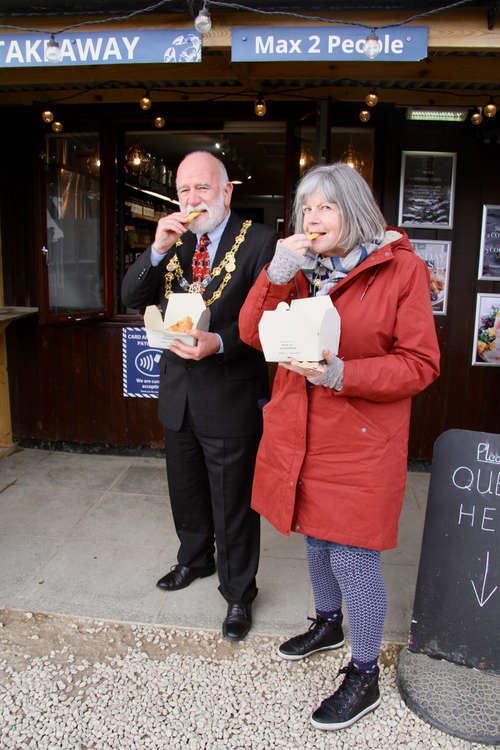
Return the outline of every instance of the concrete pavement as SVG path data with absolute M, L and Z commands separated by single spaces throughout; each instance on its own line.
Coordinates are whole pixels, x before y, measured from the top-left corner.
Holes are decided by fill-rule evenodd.
M 184 590 L 170 593 L 157 590 L 155 582 L 176 560 L 177 542 L 170 511 L 164 465 L 162 458 L 99 455 L 32 449 L 22 449 L 0 460 L 0 607 L 131 622 L 219 630 L 227 608 L 217 589 L 217 576 L 198 580 Z M 263 520 L 260 570 L 258 577 L 259 594 L 253 608 L 254 633 L 266 635 L 290 635 L 305 629 L 307 616 L 315 612 L 307 571 L 304 540 L 300 534 L 285 538 Z M 383 641 L 406 644 L 410 625 L 430 474 L 409 471 L 398 548 L 383 554 L 383 570 L 388 593 L 388 610 Z

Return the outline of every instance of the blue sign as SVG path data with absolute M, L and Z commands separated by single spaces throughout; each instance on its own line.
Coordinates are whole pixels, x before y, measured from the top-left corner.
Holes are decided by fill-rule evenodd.
M 232 62 L 271 61 L 370 61 L 365 52 L 365 40 L 371 28 L 332 25 L 324 27 L 249 27 L 232 29 Z M 416 61 L 427 57 L 427 46 L 428 28 L 415 26 L 395 26 L 376 30 L 379 40 L 379 51 L 374 58 L 378 61 Z
M 131 327 L 124 327 L 122 333 L 123 392 L 123 396 L 127 397 L 150 398 L 158 398 L 159 382 L 159 363 L 163 350 L 150 347 L 148 343 L 145 328 Z
M 201 62 L 201 35 L 192 29 L 152 29 L 147 30 L 114 30 L 110 32 L 68 32 L 54 35 L 59 47 L 59 58 L 51 62 L 50 34 L 0 34 L 0 67 L 6 68 L 56 66 L 69 66 L 144 63 L 176 63 Z

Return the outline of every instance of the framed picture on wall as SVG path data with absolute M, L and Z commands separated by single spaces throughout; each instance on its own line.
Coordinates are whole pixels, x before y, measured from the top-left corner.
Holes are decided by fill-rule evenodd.
M 435 315 L 445 315 L 447 310 L 448 289 L 451 248 L 451 241 L 440 241 L 412 239 L 410 241 L 417 255 L 423 259 L 429 269 L 430 275 L 430 294 L 433 311 Z
M 474 340 L 472 358 L 472 364 L 477 365 L 500 366 L 500 294 L 487 294 L 481 293 L 477 295 Z
M 449 152 L 403 151 L 402 153 L 398 225 L 402 227 L 413 227 L 439 229 L 451 229 L 453 225 L 453 211 L 455 184 L 456 160 L 456 153 Z
M 500 280 L 500 205 L 483 205 L 483 209 L 478 277 L 479 280 Z

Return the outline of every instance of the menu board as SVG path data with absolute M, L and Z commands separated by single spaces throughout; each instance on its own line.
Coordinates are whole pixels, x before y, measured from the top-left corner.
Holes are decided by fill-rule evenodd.
M 500 434 L 453 429 L 443 433 L 437 440 L 434 447 L 428 501 L 409 642 L 409 650 L 448 660 L 457 664 L 493 671 L 500 671 L 500 650 L 498 646 L 498 632 L 500 620 L 500 550 L 498 529 L 500 525 Z

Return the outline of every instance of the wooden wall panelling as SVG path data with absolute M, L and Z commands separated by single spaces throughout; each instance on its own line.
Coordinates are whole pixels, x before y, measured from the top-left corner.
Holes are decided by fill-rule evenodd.
M 121 407 L 120 395 L 121 391 L 121 330 L 107 325 L 88 326 L 86 328 L 89 363 L 89 395 L 90 423 L 91 433 L 93 437 L 92 442 L 122 444 L 125 431 L 125 416 L 124 411 Z
M 148 445 L 156 449 L 162 449 L 164 445 L 163 428 L 158 419 L 157 413 L 158 409 L 158 399 L 123 398 L 126 403 L 127 419 L 127 431 L 128 445 Z
M 40 371 L 39 354 L 35 332 L 37 327 L 36 319 L 31 317 L 17 320 L 9 325 L 6 332 L 8 359 L 12 430 L 14 440 L 24 437 L 34 438 L 39 436 L 37 426 L 39 410 L 39 387 Z
M 90 398 L 90 390 L 89 375 L 92 371 L 92 364 L 89 360 L 88 351 L 88 335 L 85 326 L 71 326 L 72 331 L 66 330 L 68 357 L 71 370 L 68 374 L 72 384 L 72 388 L 68 396 L 72 404 L 73 417 L 71 423 L 71 429 L 74 436 L 78 436 L 78 441 L 84 443 L 93 443 L 90 425 L 91 412 L 89 408 Z M 67 327 L 60 326 L 62 335 Z M 65 439 L 74 441 L 75 437 Z

